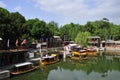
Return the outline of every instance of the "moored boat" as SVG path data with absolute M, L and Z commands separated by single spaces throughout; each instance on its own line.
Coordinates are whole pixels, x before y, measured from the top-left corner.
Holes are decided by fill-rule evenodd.
M 40 67 L 40 58 L 34 58 L 29 60 L 31 61 L 30 62 L 34 63 L 33 64 L 33 66 Z
M 0 70 L 0 80 L 3 79 L 11 77 L 10 76 L 10 71 L 8 70 Z
M 37 67 L 32 65 L 34 64 L 30 62 L 25 62 L 23 63 L 15 64 L 12 71 L 9 73 L 12 75 L 17 75 L 29 72 L 34 70 L 38 68 Z
M 71 52 L 71 59 L 80 60 L 82 60 L 87 59 L 87 55 L 86 50 L 78 50 L 80 51 L 75 51 Z
M 47 65 L 52 64 L 58 62 L 59 62 L 59 60 L 57 54 L 51 54 L 50 56 L 46 56 L 41 58 L 41 62 L 40 60 L 41 65 Z
M 97 54 L 97 50 L 93 48 L 89 48 L 87 49 L 86 49 L 88 56 L 96 56 Z

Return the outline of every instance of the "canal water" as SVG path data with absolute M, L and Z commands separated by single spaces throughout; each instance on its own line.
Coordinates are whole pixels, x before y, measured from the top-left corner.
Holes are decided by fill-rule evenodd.
M 68 58 L 65 62 L 62 60 L 58 63 L 42 67 L 34 71 L 24 74 L 16 76 L 6 79 L 7 80 L 120 80 L 120 55 L 106 55 L 102 53 L 95 57 L 90 57 L 86 60 L 78 61 L 72 60 Z

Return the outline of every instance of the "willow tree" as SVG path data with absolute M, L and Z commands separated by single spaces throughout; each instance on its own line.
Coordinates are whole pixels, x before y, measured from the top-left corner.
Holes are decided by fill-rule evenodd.
M 79 32 L 77 35 L 76 39 L 75 37 L 75 42 L 81 45 L 85 45 L 86 47 L 87 43 L 87 39 L 89 35 L 90 36 L 92 35 L 88 32 Z
M 81 31 L 82 31 L 82 27 L 84 26 L 78 24 L 70 23 L 71 24 L 67 24 L 62 27 L 60 27 L 60 29 L 61 35 L 60 33 L 61 37 L 64 37 L 66 34 L 69 38 L 69 40 L 73 40 L 74 41 L 76 37 L 80 30 Z

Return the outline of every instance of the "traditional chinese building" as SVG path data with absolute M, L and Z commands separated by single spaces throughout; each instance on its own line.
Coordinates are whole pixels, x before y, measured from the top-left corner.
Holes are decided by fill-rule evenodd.
M 100 46 L 100 42 L 101 38 L 98 36 L 91 36 L 89 37 L 88 38 L 88 45 L 93 46 L 101 47 Z

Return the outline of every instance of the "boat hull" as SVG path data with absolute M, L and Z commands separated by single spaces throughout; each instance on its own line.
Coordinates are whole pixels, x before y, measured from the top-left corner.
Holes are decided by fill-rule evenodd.
M 87 59 L 87 53 L 85 52 L 72 52 L 71 55 L 71 59 L 78 60 L 83 60 Z
M 34 70 L 38 68 L 37 66 L 35 67 L 34 67 L 30 69 L 23 71 L 12 72 L 9 74 L 14 75 L 18 75 L 22 74 L 33 71 Z
M 59 60 L 54 60 L 56 61 L 46 62 L 41 62 L 41 65 L 48 65 L 53 64 L 59 62 Z
M 51 56 L 42 57 L 40 64 L 43 65 L 48 65 L 56 63 L 60 61 L 58 58 L 59 57 L 55 54 L 51 54 Z
M 10 74 L 13 75 L 17 75 L 29 72 L 34 70 L 38 68 L 38 66 L 33 66 L 33 63 L 29 62 L 22 62 L 24 63 L 15 64 L 13 68 L 13 70 L 11 70 Z

